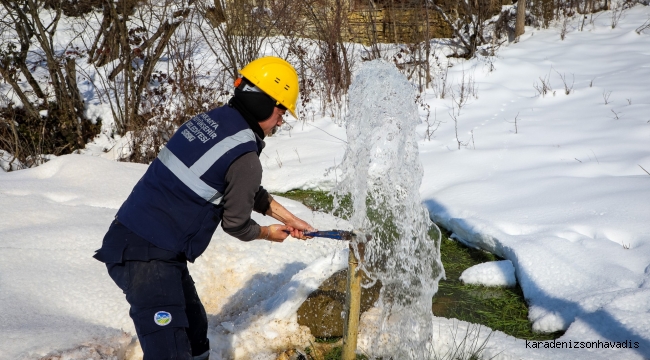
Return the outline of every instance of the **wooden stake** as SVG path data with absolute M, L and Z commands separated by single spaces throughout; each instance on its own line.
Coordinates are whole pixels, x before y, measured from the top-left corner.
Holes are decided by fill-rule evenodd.
M 343 346 L 341 360 L 354 360 L 356 357 L 357 339 L 360 314 L 361 286 L 361 274 L 357 272 L 358 260 L 356 257 L 351 243 L 349 249 L 349 265 L 347 279 L 346 304 L 345 303 L 346 316 L 346 320 L 344 328 Z

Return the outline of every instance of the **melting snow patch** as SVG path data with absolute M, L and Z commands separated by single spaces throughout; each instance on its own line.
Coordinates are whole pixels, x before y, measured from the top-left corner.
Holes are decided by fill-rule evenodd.
M 119 334 L 104 338 L 96 338 L 86 342 L 74 348 L 66 350 L 54 351 L 42 357 L 36 353 L 31 353 L 19 357 L 20 360 L 37 359 L 35 358 L 50 360 L 116 360 L 120 359 L 135 360 L 139 357 L 130 356 L 134 345 L 131 335 L 121 331 Z
M 516 285 L 515 269 L 511 261 L 509 260 L 487 262 L 473 266 L 463 271 L 459 279 L 467 284 L 472 284 L 490 286 L 500 286 L 511 287 Z

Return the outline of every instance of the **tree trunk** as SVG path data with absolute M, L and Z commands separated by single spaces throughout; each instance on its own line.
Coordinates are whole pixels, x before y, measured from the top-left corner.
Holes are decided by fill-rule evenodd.
M 517 3 L 516 24 L 515 25 L 515 35 L 514 33 L 515 38 L 519 37 L 520 35 L 524 34 L 524 30 L 526 10 L 526 3 L 525 5 L 526 0 L 518 0 Z
M 85 140 L 83 134 L 83 126 L 82 122 L 84 106 L 84 101 L 78 88 L 76 80 L 76 61 L 72 58 L 67 58 L 65 65 L 66 72 L 65 79 L 68 89 L 67 93 L 71 99 L 72 107 L 70 110 L 75 109 L 77 117 L 73 119 L 76 120 L 77 134 L 77 145 L 80 149 L 85 147 Z
M 31 117 L 37 119 L 41 117 L 38 112 L 13 77 L 6 70 L 3 66 L 3 64 L 0 64 L 0 74 L 4 79 L 13 89 L 16 94 L 20 99 L 27 114 Z
M 170 24 L 167 20 L 159 29 L 155 37 L 162 35 L 154 51 L 149 56 L 145 57 L 144 63 L 142 67 L 141 74 L 136 84 L 134 96 L 131 112 L 133 115 L 137 115 L 142 96 L 150 78 L 155 65 L 163 54 L 164 49 L 167 45 L 172 35 L 181 23 L 181 20 Z M 151 43 L 146 44 L 147 48 Z

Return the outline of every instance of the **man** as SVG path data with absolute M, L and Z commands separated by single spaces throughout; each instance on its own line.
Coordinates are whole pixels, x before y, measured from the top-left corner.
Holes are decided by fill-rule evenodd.
M 227 105 L 196 116 L 181 126 L 147 170 L 117 213 L 95 257 L 106 264 L 110 276 L 123 291 L 131 307 L 130 312 L 146 360 L 181 359 L 206 360 L 209 356 L 206 314 L 187 269 L 187 261 L 192 262 L 205 251 L 219 223 L 225 232 L 243 241 L 258 239 L 281 242 L 289 235 L 305 240 L 304 230 L 314 230 L 309 224 L 295 216 L 274 200 L 261 185 L 262 169 L 259 156 L 264 146 L 263 139 L 282 123 L 282 118 L 287 110 L 295 117 L 295 108 L 298 95 L 298 78 L 295 69 L 286 61 L 272 56 L 254 60 L 240 71 L 242 77 L 235 82 L 235 95 Z M 261 227 L 250 218 L 251 210 L 269 215 L 283 223 Z

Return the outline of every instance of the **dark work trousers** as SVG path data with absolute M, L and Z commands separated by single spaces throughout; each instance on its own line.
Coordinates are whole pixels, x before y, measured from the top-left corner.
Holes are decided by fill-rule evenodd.
M 127 246 L 121 262 L 113 262 L 105 261 L 110 276 L 126 296 L 126 300 L 130 305 L 130 315 L 135 325 L 136 330 L 144 355 L 143 360 L 189 360 L 209 350 L 209 342 L 207 338 L 207 320 L 206 313 L 196 291 L 193 280 L 188 271 L 185 258 L 174 257 L 170 258 L 165 256 L 165 251 L 157 251 L 149 246 L 143 247 L 143 240 L 120 224 L 112 225 L 104 240 L 103 248 L 99 250 L 97 258 L 110 255 L 111 245 L 125 241 L 133 246 Z M 145 258 L 154 258 L 149 260 L 130 260 L 129 258 Z
M 207 338 L 207 320 L 205 311 L 196 291 L 193 281 L 184 262 L 172 261 L 153 260 L 149 261 L 127 261 L 117 264 L 107 264 L 109 274 L 126 295 L 126 299 L 131 306 L 130 315 L 134 322 L 139 340 L 144 353 L 144 360 L 161 360 L 166 359 L 185 360 L 200 355 L 209 350 L 209 344 Z M 171 321 L 161 326 L 155 321 L 158 313 L 171 315 Z

